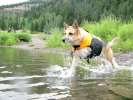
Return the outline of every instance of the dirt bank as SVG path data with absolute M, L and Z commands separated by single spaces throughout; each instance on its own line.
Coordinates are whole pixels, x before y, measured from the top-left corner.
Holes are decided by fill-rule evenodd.
M 14 48 L 18 48 L 28 50 L 36 50 L 40 52 L 50 52 L 59 53 L 63 53 L 68 54 L 69 51 L 61 48 L 48 48 L 46 45 L 45 39 L 44 41 L 43 38 L 43 34 L 33 34 L 32 37 L 31 42 L 27 43 L 28 42 L 22 42 L 18 44 L 13 46 L 9 46 L 9 47 Z
M 12 47 L 26 49 L 44 49 L 46 45 L 42 37 L 43 37 L 42 34 L 33 34 L 32 37 L 31 42 L 27 43 L 28 42 L 22 42 L 16 45 L 12 46 Z

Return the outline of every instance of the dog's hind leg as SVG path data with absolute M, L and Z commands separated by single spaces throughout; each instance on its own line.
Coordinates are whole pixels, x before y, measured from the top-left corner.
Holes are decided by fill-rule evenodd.
M 113 65 L 113 52 L 111 48 L 106 48 L 106 51 L 104 53 L 106 59 Z

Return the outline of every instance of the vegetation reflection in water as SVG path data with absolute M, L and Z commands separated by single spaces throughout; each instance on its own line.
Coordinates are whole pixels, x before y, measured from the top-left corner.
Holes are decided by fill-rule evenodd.
M 115 72 L 103 74 L 98 74 L 82 69 L 79 67 L 77 68 L 76 75 L 72 78 L 63 78 L 56 76 L 59 73 L 54 73 L 54 70 L 57 70 L 58 68 L 62 68 L 66 62 L 63 62 L 64 58 L 62 55 L 49 52 L 30 51 L 26 50 L 17 49 L 9 48 L 1 48 L 0 51 L 0 57 L 1 55 L 0 64 L 0 100 L 18 100 L 16 99 L 25 100 L 33 100 L 31 99 L 40 100 L 56 99 L 61 100 L 114 100 L 129 100 L 133 99 L 133 74 L 132 70 L 120 70 Z M 50 70 L 53 71 L 53 75 L 49 75 Z

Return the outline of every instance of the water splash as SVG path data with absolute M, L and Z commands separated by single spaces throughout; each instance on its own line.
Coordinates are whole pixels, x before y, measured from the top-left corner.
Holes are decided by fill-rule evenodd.
M 113 66 L 110 62 L 103 58 L 100 58 L 101 62 L 100 64 L 93 65 L 86 63 L 85 63 L 81 60 L 76 57 L 73 57 L 73 59 L 70 59 L 70 56 L 69 58 L 65 58 L 64 63 L 65 61 L 64 67 L 62 66 L 57 65 L 53 65 L 49 68 L 47 72 L 48 72 L 47 75 L 50 76 L 54 77 L 67 78 L 75 76 L 76 72 L 76 68 L 77 66 L 85 70 L 93 73 L 94 74 L 106 74 L 110 73 L 115 72 L 123 68 L 125 67 L 123 67 L 118 65 L 116 61 L 115 62 L 115 58 L 113 58 Z
M 82 68 L 91 72 L 99 74 L 103 74 L 110 73 L 114 72 L 118 67 L 119 69 L 119 66 L 116 62 L 114 58 L 113 61 L 113 65 L 105 59 L 103 58 L 101 58 L 101 63 L 100 64 L 92 65 L 85 63 L 81 62 L 82 64 L 83 65 L 79 67 Z
M 51 65 L 47 70 L 47 76 L 52 77 L 68 78 L 75 76 L 76 67 L 78 64 L 78 62 L 76 61 L 78 61 L 76 57 L 71 58 L 69 57 L 65 57 L 64 60 L 64 66 L 56 65 Z
M 47 71 L 47 77 L 53 77 L 64 78 L 68 78 L 73 76 L 72 74 L 73 72 L 71 71 L 75 69 L 71 68 L 73 69 L 67 67 L 63 67 L 58 65 L 52 65 Z

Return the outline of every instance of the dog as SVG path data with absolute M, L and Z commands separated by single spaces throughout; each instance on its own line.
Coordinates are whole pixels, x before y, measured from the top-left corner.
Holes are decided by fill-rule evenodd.
M 71 24 L 71 26 L 65 23 L 64 24 L 64 34 L 65 34 L 62 40 L 65 43 L 70 43 L 72 47 L 71 55 L 74 56 L 75 56 L 75 55 L 80 57 L 81 58 L 87 59 L 87 62 L 89 62 L 89 59 L 97 57 L 103 57 L 109 62 L 113 65 L 113 52 L 112 48 L 111 48 L 114 43 L 115 43 L 118 38 L 116 37 L 111 41 L 107 43 L 106 43 L 101 39 L 98 37 L 94 35 L 92 35 L 88 32 L 82 28 L 80 27 L 79 26 L 77 22 L 75 22 L 75 24 L 74 22 L 72 26 Z

